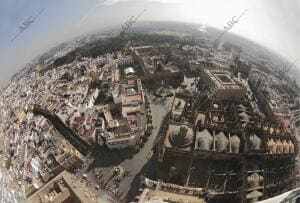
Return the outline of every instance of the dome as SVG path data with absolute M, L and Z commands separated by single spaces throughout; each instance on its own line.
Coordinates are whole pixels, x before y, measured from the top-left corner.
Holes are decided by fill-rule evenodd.
M 253 191 L 247 194 L 246 198 L 249 199 L 249 202 L 254 202 L 258 201 L 259 197 L 261 197 L 263 195 L 262 192 L 257 191 L 259 190 L 253 190 Z
M 262 185 L 260 184 L 263 180 L 263 177 L 261 176 L 257 173 L 252 173 L 252 174 L 248 176 L 247 180 L 249 187 L 256 187 Z
M 294 145 L 292 141 L 290 139 L 288 143 L 289 145 L 289 153 L 294 153 Z
M 283 153 L 289 153 L 289 145 L 287 141 L 288 140 L 285 140 L 282 142 L 283 146 Z
M 190 146 L 192 142 L 192 135 L 188 134 L 190 133 L 188 129 L 189 128 L 183 127 L 178 127 L 178 128 L 169 134 L 169 141 L 172 146 L 176 148 L 185 148 Z
M 230 140 L 231 146 L 231 152 L 234 153 L 239 153 L 240 147 L 240 138 L 236 135 L 232 135 L 234 136 L 231 136 L 229 140 Z
M 267 144 L 268 148 L 270 154 L 276 154 L 277 152 L 277 145 L 272 137 L 271 139 L 269 139 Z
M 229 142 L 228 138 L 227 138 L 223 132 L 221 132 L 216 135 L 216 140 L 215 142 L 216 146 L 216 150 L 219 151 L 227 151 Z
M 282 131 L 278 128 L 277 127 L 276 134 L 282 133 L 280 132 Z
M 251 134 L 249 138 L 250 144 L 250 149 L 253 150 L 260 150 L 261 148 L 262 141 L 261 140 L 256 134 L 252 134 L 252 136 Z
M 197 133 L 196 138 L 196 144 L 195 148 L 199 148 L 201 150 L 210 150 L 212 147 L 213 142 L 213 138 L 209 131 L 206 129 L 205 129 L 202 131 Z
M 277 154 L 282 154 L 283 152 L 283 143 L 279 140 L 276 141 L 277 147 Z
M 270 127 L 269 132 L 271 134 L 273 134 L 275 131 L 276 130 L 272 127 Z
M 133 68 L 131 67 L 129 67 L 124 70 L 124 71 L 126 75 L 130 74 L 134 74 L 135 72 Z

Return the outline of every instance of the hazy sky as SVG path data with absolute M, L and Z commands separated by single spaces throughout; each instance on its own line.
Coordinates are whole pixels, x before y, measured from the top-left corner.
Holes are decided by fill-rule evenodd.
M 164 20 L 188 22 L 200 23 L 216 27 L 222 29 L 233 16 L 238 16 L 247 9 L 249 10 L 230 31 L 243 36 L 270 48 L 292 62 L 300 53 L 300 26 L 299 22 L 300 16 L 300 0 L 205 0 L 105 0 L 62 0 L 32 0 L 28 1 L 22 0 L 1 0 L 0 4 L 0 85 L 8 81 L 11 75 L 17 71 L 22 65 L 34 57 L 59 43 L 67 40 L 84 33 L 105 27 L 109 25 L 120 25 L 129 19 L 131 15 L 136 15 L 144 9 L 147 9 L 140 19 L 141 21 L 148 20 Z M 17 34 L 22 23 L 28 19 L 33 19 L 43 8 L 44 10 L 27 29 L 25 29 L 12 43 L 11 40 Z

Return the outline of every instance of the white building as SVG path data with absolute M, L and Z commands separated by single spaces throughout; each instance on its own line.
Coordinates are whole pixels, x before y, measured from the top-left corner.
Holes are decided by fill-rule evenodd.
M 109 149 L 122 149 L 135 146 L 138 142 L 140 138 L 140 135 L 141 134 L 132 132 L 130 128 L 128 126 L 124 125 L 120 125 L 116 126 L 112 129 L 106 132 L 100 134 L 105 143 Z
M 32 169 L 34 174 L 38 174 L 38 173 L 40 170 L 42 166 L 42 160 L 38 157 L 36 157 L 32 159 L 30 164 L 31 164 Z
M 128 66 L 133 64 L 134 62 L 134 60 L 132 56 L 124 56 L 126 57 L 122 57 L 117 59 L 119 61 L 117 61 L 119 66 Z

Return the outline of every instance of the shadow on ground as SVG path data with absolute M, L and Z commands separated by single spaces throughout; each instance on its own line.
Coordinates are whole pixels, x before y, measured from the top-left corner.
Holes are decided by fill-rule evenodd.
M 92 157 L 94 158 L 94 162 L 90 164 L 87 170 L 88 172 L 92 169 L 95 168 L 99 168 L 116 166 L 123 162 L 124 160 L 128 159 L 132 159 L 134 155 L 133 150 L 134 149 L 120 150 L 110 150 L 106 147 L 101 147 L 99 146 L 95 148 L 92 153 Z
M 130 189 L 125 198 L 125 202 L 131 202 L 138 193 L 138 191 L 140 187 L 141 180 L 141 176 L 144 176 L 148 178 L 156 180 L 157 175 L 156 170 L 156 162 L 154 156 L 152 156 L 150 160 L 145 164 L 141 170 L 134 178 L 131 184 L 131 185 Z

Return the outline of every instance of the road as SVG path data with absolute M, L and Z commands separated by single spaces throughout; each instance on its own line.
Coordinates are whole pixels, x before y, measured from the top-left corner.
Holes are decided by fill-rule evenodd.
M 126 160 L 122 163 L 120 164 L 123 168 L 128 170 L 130 171 L 130 175 L 134 177 L 139 174 L 139 173 L 144 166 L 148 163 L 151 158 L 153 154 L 152 148 L 155 140 L 158 134 L 159 129 L 162 121 L 167 112 L 167 107 L 168 109 L 169 104 L 172 100 L 170 98 L 164 102 L 162 102 L 158 101 L 157 103 L 151 102 L 150 101 L 151 112 L 153 120 L 153 124 L 154 128 L 152 134 L 147 141 L 142 149 L 131 160 Z M 125 192 L 123 193 L 128 193 L 130 188 L 135 189 L 131 187 L 137 187 L 140 185 L 131 185 L 132 181 L 133 181 L 131 177 L 129 177 L 121 182 L 120 187 L 120 189 Z M 155 168 L 151 168 L 150 170 L 155 170 Z M 154 165 L 152 164 L 151 163 L 150 167 Z
M 165 100 L 159 99 L 154 100 L 154 96 L 149 96 L 150 105 L 153 122 L 152 124 L 154 128 L 151 135 L 148 140 L 143 147 L 138 153 L 134 154 L 132 158 L 127 157 L 125 152 L 119 151 L 111 151 L 103 149 L 99 150 L 96 154 L 95 162 L 81 171 L 81 174 L 85 172 L 88 176 L 88 181 L 93 185 L 98 184 L 94 174 L 94 170 L 101 170 L 102 179 L 109 187 L 113 188 L 120 193 L 120 197 L 118 198 L 120 202 L 126 202 L 130 201 L 132 197 L 134 197 L 137 190 L 139 186 L 140 175 L 145 174 L 145 171 L 155 172 L 155 162 L 152 158 L 153 153 L 152 150 L 153 144 L 158 134 L 161 122 L 166 114 L 169 107 L 173 99 L 172 97 Z M 129 172 L 129 175 L 123 178 L 119 184 L 118 188 L 114 182 L 111 171 L 112 167 L 119 165 Z

